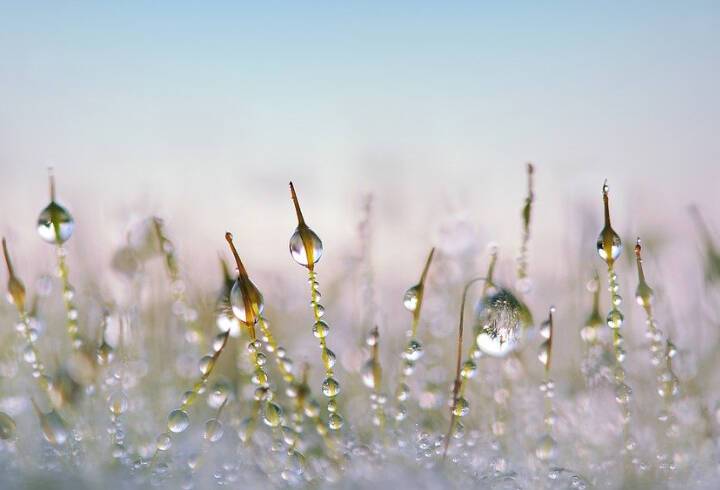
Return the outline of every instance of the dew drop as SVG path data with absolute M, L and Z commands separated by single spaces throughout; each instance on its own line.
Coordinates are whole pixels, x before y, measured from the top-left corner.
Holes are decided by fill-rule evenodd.
M 466 416 L 470 410 L 469 404 L 464 397 L 458 397 L 454 405 L 452 412 L 455 416 L 462 417 Z
M 283 412 L 281 408 L 276 404 L 272 402 L 267 402 L 264 409 L 263 418 L 264 423 L 270 427 L 277 427 L 281 425 L 283 420 Z
M 223 436 L 224 430 L 222 423 L 215 419 L 211 419 L 206 422 L 205 426 L 205 430 L 203 435 L 204 439 L 210 442 L 216 442 L 220 440 Z
M 58 413 L 54 410 L 53 410 L 46 414 L 40 414 L 41 425 L 44 437 L 50 444 L 59 446 L 64 444 L 68 437 L 68 430 L 65 423 Z
M 169 450 L 172 444 L 172 440 L 170 434 L 166 433 L 162 433 L 157 437 L 156 442 L 156 446 L 158 450 L 163 451 Z
M 74 220 L 68 211 L 58 204 L 53 201 L 46 208 L 41 211 L 37 221 L 37 229 L 38 233 L 43 240 L 49 243 L 57 243 L 61 244 L 67 241 L 72 235 L 74 228 Z
M 611 258 L 612 262 L 619 257 L 622 250 L 622 243 L 620 238 L 614 230 L 610 226 L 605 226 L 598 237 L 596 245 L 599 256 L 606 262 Z
M 188 415 L 185 411 L 180 409 L 176 409 L 171 412 L 168 417 L 167 426 L 170 431 L 174 433 L 180 433 L 184 431 L 188 428 L 190 423 Z
M 328 418 L 328 427 L 332 430 L 338 430 L 342 428 L 344 424 L 343 417 L 336 413 L 331 413 Z
M 362 380 L 365 386 L 373 390 L 376 386 L 376 372 L 377 366 L 375 361 L 372 359 L 365 363 L 362 369 Z
M 113 415 L 118 416 L 125 412 L 128 407 L 128 399 L 126 394 L 122 391 L 115 391 L 109 395 L 108 400 L 108 406 L 110 411 Z
M 334 397 L 338 395 L 340 391 L 340 386 L 338 382 L 332 377 L 327 377 L 323 382 L 322 386 L 322 390 L 323 394 L 327 397 Z
M 230 299 L 233 313 L 241 322 L 254 325 L 259 317 L 264 311 L 264 302 L 262 294 L 250 280 L 246 278 L 240 277 L 235 282 L 231 290 Z M 247 311 L 249 307 L 250 311 Z
M 211 356 L 207 355 L 200 359 L 198 366 L 200 371 L 203 376 L 207 376 L 212 370 L 214 366 L 215 362 L 215 358 Z
M 313 335 L 317 338 L 324 338 L 328 335 L 329 331 L 329 326 L 324 320 L 318 320 L 313 326 Z
M 403 300 L 403 304 L 405 308 L 409 311 L 414 312 L 417 308 L 419 302 L 420 292 L 421 287 L 419 285 L 415 285 L 410 288 L 405 292 Z
M 308 257 L 313 265 L 319 261 L 323 253 L 323 246 L 322 242 L 316 233 L 306 226 L 301 225 L 297 227 L 290 239 L 289 248 L 293 260 L 300 265 L 307 267 L 309 263 Z M 310 248 L 306 250 L 306 242 Z
M 423 353 L 423 348 L 421 344 L 416 340 L 412 339 L 408 344 L 402 355 L 405 359 L 413 362 L 418 360 L 422 357 Z

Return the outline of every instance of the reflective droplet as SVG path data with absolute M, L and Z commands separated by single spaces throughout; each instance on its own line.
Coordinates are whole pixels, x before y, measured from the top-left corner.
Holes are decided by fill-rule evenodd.
M 249 279 L 240 277 L 234 284 L 231 290 L 230 297 L 233 313 L 242 323 L 254 325 L 264 310 L 264 302 L 262 294 Z
M 108 400 L 108 404 L 110 412 L 114 415 L 119 416 L 127 410 L 128 406 L 128 399 L 126 394 L 122 391 L 115 391 L 109 395 Z
M 204 439 L 210 442 L 215 442 L 221 439 L 223 435 L 224 431 L 222 423 L 215 419 L 211 419 L 206 422 L 205 426 L 205 430 L 203 435 Z
M 403 304 L 405 308 L 409 311 L 414 312 L 417 308 L 419 301 L 420 291 L 421 289 L 419 285 L 415 285 L 410 288 L 405 292 L 403 300 Z
M 454 405 L 452 412 L 455 416 L 462 417 L 466 416 L 470 410 L 469 404 L 464 397 L 458 397 Z
M 624 320 L 624 316 L 622 314 L 617 308 L 613 308 L 608 314 L 606 321 L 607 324 L 610 328 L 617 329 L 621 327 Z
M 331 413 L 328 418 L 328 427 L 332 430 L 339 430 L 343 427 L 344 423 L 343 418 L 339 414 L 335 413 Z
M 313 335 L 317 338 L 325 338 L 329 332 L 329 326 L 325 321 L 321 320 L 316 322 L 313 326 Z
M 46 441 L 53 445 L 62 445 L 66 442 L 68 435 L 68 430 L 64 421 L 56 411 L 53 410 L 46 414 L 40 413 L 40 421 L 44 437 Z
M 200 359 L 199 364 L 199 369 L 202 375 L 206 376 L 211 372 L 214 366 L 215 362 L 215 358 L 211 356 L 206 355 Z
M 322 386 L 322 390 L 323 394 L 327 397 L 333 397 L 338 395 L 340 391 L 340 386 L 338 382 L 332 377 L 327 377 L 323 382 Z
M 292 258 L 300 265 L 307 267 L 309 263 L 308 257 L 313 265 L 319 261 L 323 253 L 323 246 L 322 242 L 316 233 L 306 226 L 301 225 L 297 227 L 290 240 L 289 244 L 289 248 Z M 308 247 L 306 250 L 306 244 Z
M 607 262 L 610 256 L 613 262 L 618 258 L 622 250 L 622 243 L 620 238 L 612 228 L 607 225 L 601 232 L 598 237 L 596 245 L 599 256 Z
M 326 369 L 333 368 L 336 363 L 336 357 L 334 353 L 329 349 L 325 347 L 322 351 L 321 358 Z
M 171 412 L 168 417 L 167 426 L 170 431 L 176 433 L 180 433 L 184 431 L 188 428 L 190 423 L 188 415 L 185 411 L 180 409 L 176 409 Z
M 53 201 L 45 208 L 41 212 L 37 221 L 37 229 L 38 233 L 43 240 L 49 243 L 58 243 L 62 244 L 70 238 L 74 229 L 74 220 L 68 211 L 58 204 Z
M 517 348 L 524 333 L 532 325 L 532 316 L 527 306 L 510 291 L 504 288 L 498 288 L 492 293 L 482 299 L 477 309 L 477 321 L 480 325 L 479 329 L 480 333 L 476 336 L 476 345 L 483 353 L 496 357 L 503 357 Z
M 264 423 L 270 427 L 277 427 L 281 425 L 283 420 L 283 412 L 281 408 L 276 404 L 272 402 L 267 402 L 264 409 L 263 418 Z
M 423 353 L 423 347 L 416 339 L 411 339 L 408 344 L 402 355 L 406 359 L 410 361 L 417 361 L 422 357 Z
M 166 433 L 162 433 L 157 437 L 156 442 L 156 446 L 158 450 L 163 451 L 167 450 L 171 447 L 172 443 L 170 434 Z
M 477 371 L 477 367 L 475 361 L 469 360 L 463 364 L 461 372 L 461 377 L 468 379 L 474 377 Z

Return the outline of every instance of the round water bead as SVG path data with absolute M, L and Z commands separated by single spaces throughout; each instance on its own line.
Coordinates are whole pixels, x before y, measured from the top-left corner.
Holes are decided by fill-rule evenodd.
M 624 317 L 621 312 L 617 308 L 613 308 L 608 314 L 606 320 L 607 325 L 611 328 L 616 329 L 620 328 L 624 320 Z
M 157 437 L 156 442 L 156 446 L 158 450 L 163 451 L 170 449 L 172 444 L 172 440 L 170 434 L 166 433 L 162 433 Z
M 215 357 L 207 355 L 200 359 L 198 367 L 200 371 L 203 376 L 207 376 L 212 370 L 215 364 Z
M 418 306 L 421 288 L 418 284 L 408 289 L 405 293 L 403 299 L 403 305 L 408 311 L 415 312 Z
M 462 417 L 466 416 L 470 410 L 469 404 L 464 397 L 458 397 L 454 405 L 452 412 L 455 416 Z
M 300 265 L 307 267 L 309 264 L 308 257 L 313 265 L 319 261 L 323 253 L 323 246 L 322 242 L 316 233 L 306 226 L 300 226 L 297 227 L 290 239 L 289 248 L 293 260 Z M 306 250 L 306 240 L 310 248 Z
M 6 440 L 10 440 L 15 438 L 16 434 L 16 424 L 12 417 L 3 412 L 0 412 L 0 439 Z
M 68 211 L 53 200 L 46 208 L 41 211 L 37 221 L 37 229 L 38 233 L 43 240 L 49 243 L 63 243 L 71 237 L 74 229 L 74 220 Z
M 109 395 L 108 400 L 108 404 L 110 412 L 114 415 L 119 416 L 127 410 L 128 406 L 128 399 L 126 394 L 122 391 L 115 391 Z
M 68 437 L 68 430 L 64 421 L 56 411 L 53 410 L 46 414 L 41 414 L 40 416 L 43 435 L 47 442 L 55 446 L 63 445 L 66 441 Z
M 463 365 L 461 371 L 461 377 L 468 379 L 474 377 L 477 371 L 477 366 L 475 362 L 471 360 L 467 360 Z
M 335 413 L 330 413 L 328 417 L 328 427 L 333 430 L 337 430 L 341 429 L 344 424 L 344 420 L 339 414 Z
M 229 332 L 230 336 L 234 338 L 239 337 L 240 333 L 240 323 L 238 319 L 233 315 L 228 312 L 223 311 L 218 313 L 216 321 L 217 328 L 222 332 Z
M 607 262 L 611 258 L 612 261 L 616 260 L 619 256 L 622 250 L 622 243 L 620 238 L 614 230 L 608 225 L 601 231 L 598 237 L 596 245 L 599 256 Z
M 190 423 L 188 415 L 185 411 L 180 409 L 176 409 L 171 412 L 168 417 L 167 426 L 170 431 L 174 433 L 180 433 L 184 431 L 188 428 Z
M 326 347 L 324 347 L 321 354 L 321 358 L 323 362 L 326 369 L 333 368 L 336 363 L 336 357 L 334 353 Z
M 521 301 L 509 290 L 505 288 L 498 288 L 492 293 L 483 298 L 477 308 L 477 321 L 479 325 L 479 333 L 476 338 L 477 347 L 484 353 L 496 357 L 503 357 L 518 348 L 522 336 L 532 323 L 532 316 L 527 306 Z
M 313 335 L 317 338 L 324 338 L 328 335 L 329 331 L 329 326 L 324 320 L 318 320 L 313 326 Z
M 264 310 L 264 303 L 263 296 L 256 287 L 249 279 L 243 278 L 239 278 L 234 284 L 231 290 L 230 298 L 233 314 L 242 322 L 247 324 L 252 322 L 253 326 Z M 248 307 L 252 311 L 247 311 Z
M 409 342 L 402 355 L 406 360 L 413 361 L 417 361 L 422 357 L 423 353 L 423 348 L 421 344 L 417 340 L 413 339 L 409 341 Z
M 222 423 L 215 419 L 211 419 L 206 422 L 205 426 L 205 430 L 203 435 L 204 439 L 210 442 L 217 442 L 222 438 L 224 431 Z
M 332 377 L 328 377 L 323 381 L 322 386 L 322 390 L 323 394 L 327 397 L 334 397 L 338 395 L 340 391 L 340 386 L 338 382 Z
M 281 408 L 276 404 L 272 402 L 267 402 L 264 409 L 263 418 L 264 423 L 270 427 L 277 427 L 281 425 L 283 420 L 283 412 Z

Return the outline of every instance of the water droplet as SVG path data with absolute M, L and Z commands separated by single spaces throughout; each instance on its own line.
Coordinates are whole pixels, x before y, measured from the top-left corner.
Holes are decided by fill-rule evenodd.
M 422 357 L 423 353 L 423 347 L 416 339 L 411 339 L 408 344 L 402 355 L 405 359 L 413 362 L 418 360 Z
M 15 438 L 16 434 L 16 424 L 14 420 L 10 416 L 3 412 L 0 412 L 0 439 L 6 440 L 10 440 Z
M 617 308 L 613 308 L 608 314 L 606 320 L 607 325 L 611 328 L 616 329 L 620 328 L 624 320 L 624 316 L 622 314 Z
M 549 343 L 547 342 L 543 342 L 540 347 L 538 356 L 538 360 L 545 366 L 549 365 L 548 364 L 549 358 Z
M 476 344 L 482 352 L 495 357 L 503 357 L 514 350 L 519 346 L 521 337 L 525 331 L 532 323 L 532 316 L 527 306 L 508 290 L 504 288 L 498 288 L 492 293 L 482 299 L 478 307 L 477 320 L 480 325 L 480 332 L 476 338 Z
M 211 419 L 206 422 L 205 426 L 205 430 L 203 435 L 204 439 L 210 442 L 217 442 L 222 438 L 224 431 L 222 423 L 215 419 Z
M 654 291 L 645 282 L 641 282 L 636 289 L 635 296 L 637 304 L 643 307 L 648 307 L 652 304 L 654 295 Z
M 53 445 L 62 445 L 66 442 L 68 435 L 68 430 L 64 421 L 56 411 L 53 410 L 46 414 L 40 413 L 40 421 L 44 437 L 46 441 Z
M 200 371 L 203 376 L 207 376 L 212 370 L 214 366 L 215 362 L 215 358 L 211 356 L 207 355 L 200 359 L 198 366 Z
M 171 412 L 168 417 L 167 428 L 172 432 L 176 433 L 180 433 L 184 431 L 188 428 L 190 423 L 188 415 L 185 411 L 180 409 L 176 409 Z
M 272 402 L 267 402 L 264 409 L 263 418 L 264 423 L 270 427 L 277 427 L 281 425 L 283 420 L 283 412 L 281 408 L 276 404 Z
M 162 433 L 157 437 L 156 442 L 156 446 L 158 450 L 163 451 L 169 450 L 172 444 L 172 440 L 170 434 L 166 433 Z
M 620 238 L 614 230 L 608 225 L 601 231 L 596 244 L 598 253 L 601 258 L 607 262 L 610 256 L 613 262 L 619 257 L 622 250 L 622 243 Z
M 343 427 L 344 423 L 343 418 L 339 414 L 335 413 L 331 413 L 328 418 L 328 427 L 332 430 L 339 430 Z
M 407 400 L 409 396 L 410 390 L 409 386 L 405 383 L 400 383 L 397 388 L 395 394 L 397 400 L 401 402 Z
M 334 353 L 329 349 L 325 347 L 322 351 L 321 358 L 326 369 L 331 369 L 336 363 L 336 357 Z
M 414 312 L 417 308 L 419 301 L 420 293 L 421 289 L 420 285 L 415 285 L 410 288 L 405 292 L 403 300 L 403 304 L 405 308 L 409 311 Z
M 629 402 L 632 392 L 631 388 L 627 384 L 623 383 L 619 383 L 616 387 L 615 392 L 615 397 L 617 402 L 621 404 L 626 404 Z
M 324 320 L 318 320 L 313 326 L 313 335 L 317 338 L 324 338 L 328 335 L 329 331 L 329 326 Z
M 41 212 L 37 221 L 37 229 L 38 233 L 43 240 L 49 243 L 58 243 L 62 244 L 70 238 L 74 229 L 74 220 L 68 211 L 58 204 L 53 201 L 45 208 Z
M 128 407 L 128 399 L 126 394 L 122 391 L 115 391 L 109 395 L 108 399 L 108 403 L 109 409 L 112 414 L 116 416 L 120 415 L 126 411 Z
M 465 416 L 469 413 L 470 409 L 469 404 L 464 397 L 458 397 L 454 405 L 452 412 L 455 416 L 461 417 Z
M 323 253 L 323 244 L 317 234 L 305 225 L 299 225 L 296 229 L 291 238 L 289 243 L 289 247 L 292 258 L 300 265 L 307 267 L 309 263 L 308 257 L 313 265 L 319 261 Z M 310 247 L 306 249 L 306 244 Z
M 338 382 L 332 377 L 327 377 L 323 382 L 322 386 L 322 390 L 323 394 L 327 397 L 334 397 L 338 395 L 340 391 L 340 386 Z
M 240 277 L 235 282 L 231 290 L 230 299 L 233 313 L 242 323 L 254 325 L 264 310 L 264 302 L 262 294 L 249 279 Z
M 468 379 L 474 377 L 477 371 L 477 367 L 474 361 L 468 360 L 463 364 L 461 372 L 461 377 Z

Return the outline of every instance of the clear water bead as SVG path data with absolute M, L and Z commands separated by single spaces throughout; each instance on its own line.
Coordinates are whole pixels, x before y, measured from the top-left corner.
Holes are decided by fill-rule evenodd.
M 167 426 L 170 431 L 174 433 L 180 433 L 184 431 L 188 428 L 190 423 L 188 415 L 185 411 L 180 409 L 176 409 L 171 412 L 168 417 Z
M 316 233 L 306 226 L 299 226 L 290 238 L 289 249 L 293 260 L 300 265 L 307 267 L 309 264 L 308 257 L 313 265 L 319 261 L 323 253 L 323 246 L 322 242 Z M 306 250 L 306 241 L 310 248 Z
M 53 201 L 46 208 L 41 211 L 37 221 L 37 229 L 38 233 L 43 240 L 49 243 L 64 243 L 70 238 L 74 230 L 74 220 L 67 210 Z
M 408 289 L 405 293 L 403 299 L 403 306 L 409 311 L 414 312 L 417 308 L 419 302 L 420 290 L 420 285 L 415 285 Z

